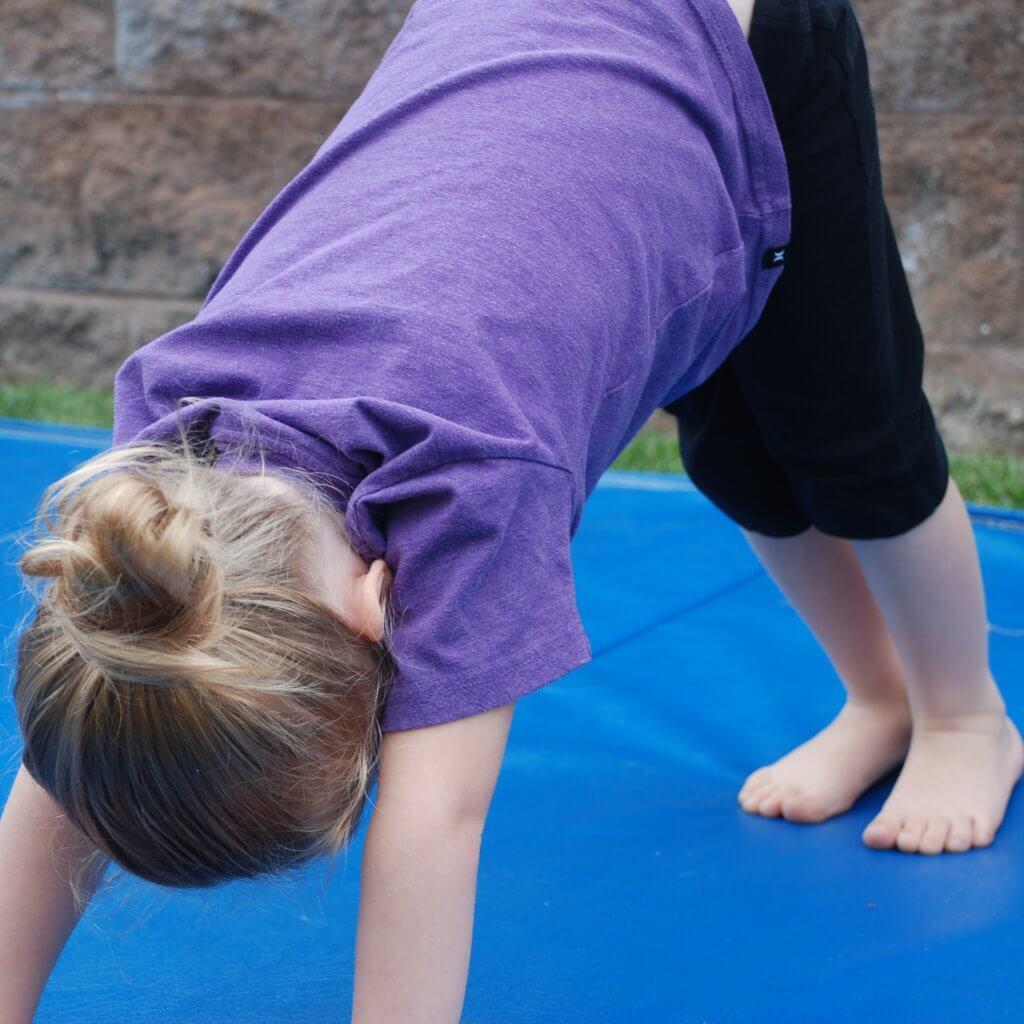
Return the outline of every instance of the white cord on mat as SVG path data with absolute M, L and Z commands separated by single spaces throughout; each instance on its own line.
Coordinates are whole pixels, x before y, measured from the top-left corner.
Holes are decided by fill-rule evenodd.
M 1024 628 L 1019 628 L 1005 627 L 989 623 L 988 630 L 991 634 L 1015 638 L 1024 638 Z

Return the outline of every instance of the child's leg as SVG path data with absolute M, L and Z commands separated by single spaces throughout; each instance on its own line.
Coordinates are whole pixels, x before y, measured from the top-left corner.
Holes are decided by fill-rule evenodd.
M 913 714 L 913 738 L 904 769 L 882 811 L 865 831 L 864 839 L 871 846 L 929 853 L 989 845 L 1002 821 L 1009 796 L 1022 771 L 1022 743 L 989 670 L 986 611 L 973 534 L 960 494 L 952 482 L 937 511 L 918 527 L 896 538 L 857 542 L 859 559 L 899 650 L 905 670 L 907 690 Z
M 750 781 L 742 796 L 749 809 L 810 820 L 842 808 L 856 787 L 836 784 L 835 757 L 867 781 L 892 757 L 895 740 L 883 738 L 869 750 L 848 750 L 853 704 L 861 705 L 867 679 L 892 680 L 894 648 L 906 665 L 917 729 L 904 772 L 885 813 L 864 837 L 872 845 L 929 851 L 986 842 L 1001 818 L 1016 769 L 1016 733 L 995 713 L 1000 705 L 984 665 L 985 616 L 969 528 L 949 483 L 945 452 L 922 388 L 923 340 L 884 199 L 873 106 L 863 43 L 850 0 L 757 0 L 750 39 L 772 101 L 786 153 L 793 201 L 793 223 L 787 264 L 756 327 L 709 382 L 674 403 L 684 461 L 699 487 L 746 529 L 756 550 L 825 646 L 851 694 L 847 710 L 820 735 Z M 958 781 L 929 786 L 927 765 L 940 755 L 960 766 Z M 954 693 L 972 713 L 937 731 L 936 715 Z M 981 722 L 991 727 L 987 736 L 963 732 Z M 881 637 L 879 617 L 886 619 L 891 640 Z M 870 580 L 875 611 L 871 610 L 864 580 Z M 850 563 L 853 550 L 860 556 L 861 573 Z M 963 835 L 965 819 L 973 818 L 971 836 Z
M 865 790 L 898 765 L 906 755 L 910 739 L 910 715 L 899 654 L 850 543 L 818 532 L 813 527 L 794 537 L 776 538 L 747 531 L 746 537 L 764 565 L 822 645 L 843 682 L 848 697 L 843 708 L 825 729 L 772 765 L 752 773 L 741 790 L 738 800 L 747 812 L 803 822 L 818 822 L 847 810 Z
M 746 534 L 762 562 L 820 640 L 845 684 L 848 699 L 839 716 L 823 731 L 773 765 L 753 773 L 741 791 L 740 803 L 749 812 L 807 822 L 818 821 L 845 810 L 862 791 L 900 762 L 907 750 L 911 709 L 913 714 L 913 739 L 903 772 L 884 808 L 864 832 L 865 842 L 877 848 L 929 853 L 988 845 L 1003 819 L 1008 798 L 1022 771 L 1022 745 L 989 671 L 984 598 L 970 523 L 955 484 L 951 482 L 944 501 L 924 523 L 897 538 L 851 543 L 810 530 L 790 539 Z
M 755 337 L 740 347 L 731 367 L 736 390 L 750 409 L 762 443 L 787 482 L 794 511 L 832 535 L 856 538 L 841 558 L 839 540 L 812 545 L 819 578 L 816 594 L 807 554 L 781 540 L 755 540 L 755 547 L 825 644 L 849 690 L 850 704 L 833 726 L 768 773 L 800 787 L 805 797 L 779 806 L 806 821 L 828 796 L 840 808 L 849 791 L 827 791 L 839 743 L 850 730 L 852 702 L 862 702 L 866 673 L 890 679 L 894 664 L 868 610 L 852 617 L 839 599 L 819 593 L 852 586 L 864 597 L 865 578 L 902 663 L 914 728 L 906 765 L 882 813 L 863 834 L 870 846 L 931 853 L 988 844 L 1002 821 L 1008 797 L 1021 771 L 1020 741 L 989 672 L 984 597 L 971 528 L 956 486 L 949 483 L 945 454 L 921 387 L 923 340 L 884 197 L 866 53 L 854 10 L 846 0 L 809 0 L 810 19 L 821 18 L 811 61 L 814 86 L 789 106 L 782 129 L 795 201 L 791 259 Z M 853 771 L 864 773 L 867 764 L 881 772 L 894 746 L 894 717 L 876 714 L 878 742 L 845 760 Z M 751 36 L 754 49 L 777 53 L 766 26 Z M 852 670 L 842 652 L 861 645 L 866 657 Z M 855 549 L 863 574 L 858 585 L 848 557 Z M 839 92 L 847 121 L 829 113 Z M 776 533 L 792 532 L 780 513 Z M 845 138 L 855 128 L 856 152 Z M 835 630 L 822 631 L 822 620 L 835 623 Z

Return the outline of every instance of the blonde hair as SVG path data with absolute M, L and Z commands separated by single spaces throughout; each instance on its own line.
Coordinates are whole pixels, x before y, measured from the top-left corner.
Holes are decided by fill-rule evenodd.
M 378 716 L 389 677 L 387 635 L 378 643 L 350 632 L 310 585 L 308 549 L 320 516 L 343 520 L 308 478 L 287 472 L 292 488 L 262 488 L 254 475 L 205 464 L 185 445 L 153 444 L 118 448 L 93 458 L 48 488 L 40 506 L 36 536 L 19 559 L 24 575 L 45 581 L 34 620 L 20 638 L 15 696 L 27 770 L 98 850 L 97 864 L 109 858 L 132 873 L 164 886 L 193 887 L 285 870 L 315 855 L 339 851 L 359 823 L 372 779 L 380 740 Z

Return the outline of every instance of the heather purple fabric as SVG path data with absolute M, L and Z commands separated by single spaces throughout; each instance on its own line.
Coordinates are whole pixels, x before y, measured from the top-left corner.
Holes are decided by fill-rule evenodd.
M 394 572 L 396 678 L 382 721 L 387 731 L 440 723 L 507 703 L 590 660 L 590 648 L 577 611 L 568 547 L 595 482 L 655 408 L 707 378 L 757 319 L 780 270 L 761 266 L 763 251 L 788 242 L 790 201 L 783 150 L 753 55 L 726 0 L 500 0 L 418 0 L 365 90 L 312 160 L 254 224 L 224 268 L 195 320 L 142 347 L 120 369 L 115 386 L 115 443 L 174 437 L 177 423 L 204 418 L 226 461 L 244 472 L 253 462 L 237 453 L 244 437 L 258 437 L 269 463 L 314 471 L 345 515 L 352 542 L 365 558 L 385 557 Z M 202 399 L 178 411 L 183 395 Z

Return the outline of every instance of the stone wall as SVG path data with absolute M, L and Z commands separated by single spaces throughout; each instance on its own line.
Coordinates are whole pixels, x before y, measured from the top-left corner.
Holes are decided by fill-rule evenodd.
M 948 442 L 956 448 L 1024 451 L 1024 55 L 1024 5 L 1021 0 L 854 0 L 866 39 L 877 106 L 886 195 L 928 345 L 927 384 Z
M 132 348 L 189 318 L 238 238 L 281 186 L 301 167 L 359 91 L 405 16 L 410 0 L 4 0 L 0 16 L 0 380 L 52 379 L 74 386 L 107 387 L 118 364 Z M 955 447 L 1024 450 L 1024 34 L 1021 0 L 854 0 L 867 40 L 878 111 L 886 192 L 929 345 L 928 384 L 948 439 Z

